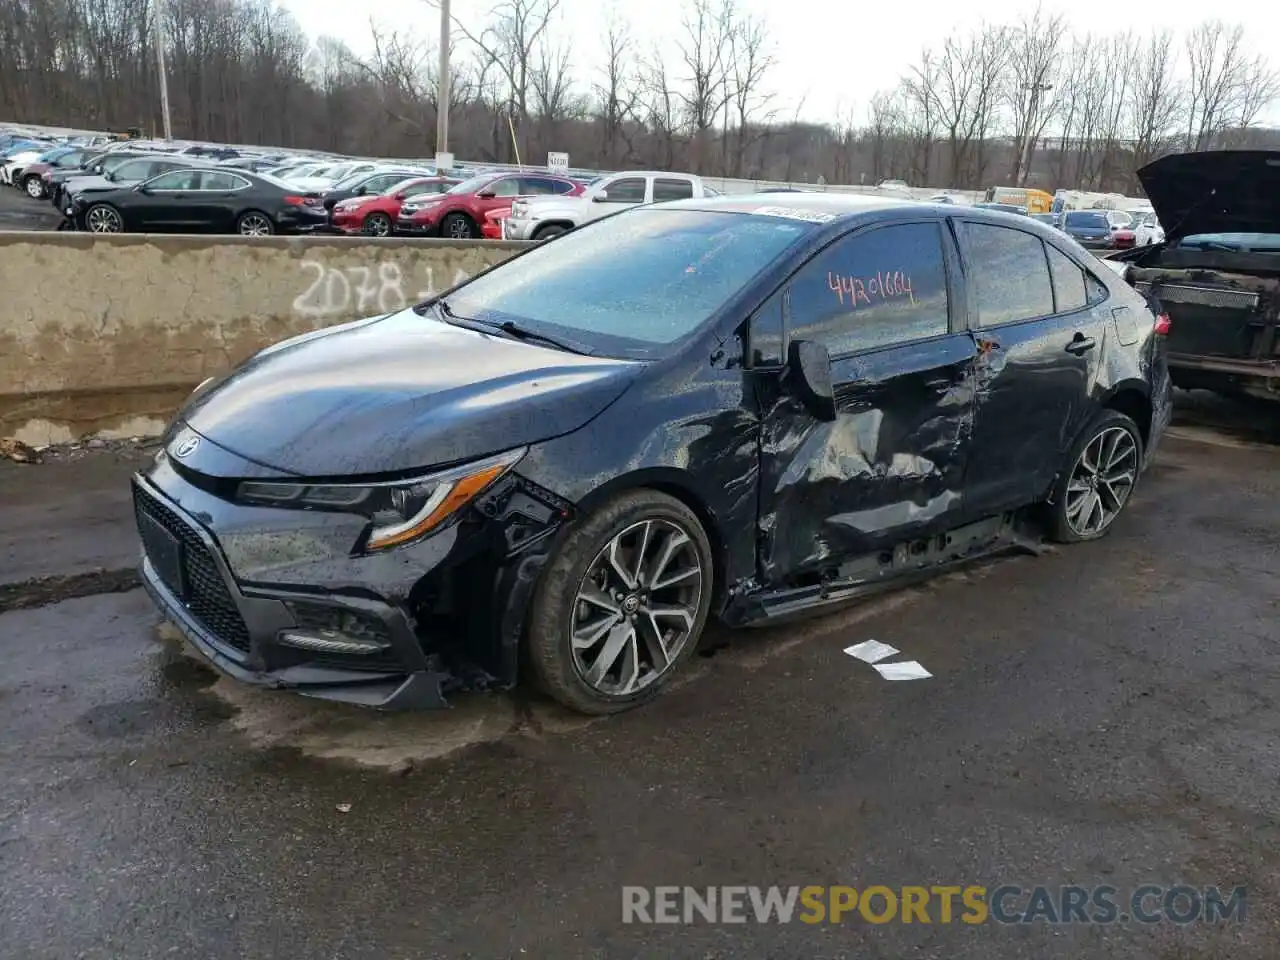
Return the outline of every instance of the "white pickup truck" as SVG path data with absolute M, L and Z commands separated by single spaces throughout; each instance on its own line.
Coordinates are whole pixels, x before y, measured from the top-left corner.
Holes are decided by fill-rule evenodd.
M 646 204 L 716 195 L 716 191 L 704 186 L 699 177 L 687 174 L 643 171 L 627 171 L 609 175 L 593 183 L 581 195 L 573 196 L 554 195 L 523 198 L 514 202 L 509 217 L 503 221 L 503 239 L 545 241 L 586 223 L 626 208 Z

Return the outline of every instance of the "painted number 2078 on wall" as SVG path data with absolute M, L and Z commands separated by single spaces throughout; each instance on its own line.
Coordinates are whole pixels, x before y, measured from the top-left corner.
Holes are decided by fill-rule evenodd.
M 309 276 L 305 290 L 295 298 L 292 307 L 295 313 L 308 318 L 343 317 L 357 318 L 364 315 L 395 312 L 435 295 L 439 290 L 436 285 L 435 268 L 430 265 L 423 267 L 421 283 L 415 283 L 396 261 L 385 261 L 373 265 L 340 268 L 327 266 L 315 260 L 304 260 L 301 266 Z M 469 275 L 460 269 L 455 271 L 449 287 L 468 279 Z

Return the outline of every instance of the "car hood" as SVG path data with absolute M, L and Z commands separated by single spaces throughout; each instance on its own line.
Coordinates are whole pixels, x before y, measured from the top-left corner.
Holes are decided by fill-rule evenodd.
M 266 349 L 192 402 L 179 416 L 192 429 L 235 454 L 274 469 L 313 478 L 403 473 L 467 460 L 572 432 L 588 422 L 620 396 L 644 365 L 636 362 L 589 357 L 481 333 L 409 311 L 316 331 Z
M 69 178 L 65 183 L 65 188 L 68 195 L 73 195 L 88 191 L 108 191 L 122 188 L 128 185 L 121 182 L 108 180 L 101 176 L 82 176 Z
M 1234 232 L 1280 233 L 1280 151 L 1210 151 L 1165 156 L 1141 168 L 1137 174 L 1169 242 L 1194 234 Z

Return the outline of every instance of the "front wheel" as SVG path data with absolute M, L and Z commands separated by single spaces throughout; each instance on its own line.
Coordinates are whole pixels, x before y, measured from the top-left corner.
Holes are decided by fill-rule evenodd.
M 42 177 L 36 175 L 26 177 L 25 184 L 25 191 L 32 199 L 44 199 L 44 189 Z
M 107 204 L 98 204 L 89 208 L 85 214 L 85 223 L 89 232 L 96 233 L 118 233 L 123 232 L 123 223 L 120 213 L 113 207 Z
M 363 225 L 363 231 L 366 235 L 376 237 L 388 237 L 392 231 L 392 225 L 390 217 L 384 213 L 373 213 L 366 218 Z
M 528 635 L 528 657 L 537 685 L 559 702 L 582 713 L 599 715 L 619 712 L 649 701 L 693 653 L 708 615 L 713 587 L 712 554 L 708 537 L 696 515 L 679 500 L 654 490 L 636 490 L 617 496 L 578 522 L 548 563 L 531 607 Z
M 1127 504 L 1137 483 L 1143 456 L 1143 444 L 1138 428 L 1132 419 L 1117 411 L 1105 410 L 1085 430 L 1068 455 L 1067 464 L 1055 486 L 1050 505 L 1050 536 L 1058 542 L 1071 543 L 1100 538 L 1107 533 Z
M 550 225 L 538 229 L 533 236 L 533 240 L 539 242 L 549 240 L 561 235 L 567 232 L 565 227 L 558 225 Z

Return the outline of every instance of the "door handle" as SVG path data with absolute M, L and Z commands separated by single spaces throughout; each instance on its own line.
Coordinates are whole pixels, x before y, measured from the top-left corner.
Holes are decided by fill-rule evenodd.
M 1082 334 L 1077 332 L 1070 343 L 1065 347 L 1066 351 L 1074 355 L 1080 356 L 1092 349 L 1096 346 L 1096 340 L 1091 337 L 1087 337 Z

